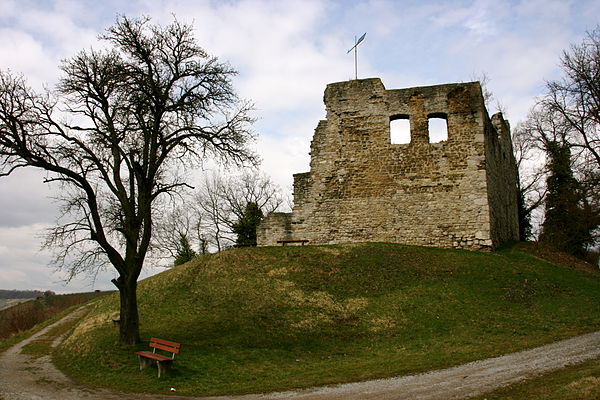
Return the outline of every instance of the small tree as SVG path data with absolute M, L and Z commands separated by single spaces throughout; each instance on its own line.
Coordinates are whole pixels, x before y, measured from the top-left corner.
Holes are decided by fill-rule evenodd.
M 235 71 L 208 54 L 195 43 L 192 27 L 175 22 L 164 27 L 150 24 L 148 19 L 132 19 L 121 17 L 101 37 L 108 45 L 108 49 L 83 51 L 62 64 L 63 76 L 55 91 L 40 95 L 33 92 L 21 77 L 0 71 L 0 177 L 22 167 L 34 167 L 48 171 L 48 182 L 60 183 L 64 215 L 63 224 L 50 231 L 47 245 L 55 251 L 58 265 L 69 269 L 70 276 L 109 264 L 117 271 L 118 277 L 112 281 L 120 292 L 120 340 L 124 345 L 139 342 L 139 320 L 137 302 L 137 281 L 153 243 L 156 214 L 164 207 L 163 198 L 175 198 L 186 184 L 185 177 L 178 173 L 183 165 L 196 166 L 209 154 L 224 162 L 243 163 L 256 161 L 247 144 L 254 136 L 249 130 L 251 105 L 237 98 L 230 81 Z
M 195 195 L 194 209 L 200 230 L 205 234 L 205 239 L 209 238 L 213 247 L 219 251 L 228 245 L 235 243 L 237 235 L 233 228 L 244 218 L 248 204 L 254 203 L 264 215 L 277 210 L 284 202 L 284 198 L 278 185 L 274 184 L 269 177 L 258 171 L 245 171 L 239 175 L 224 176 L 216 173 L 205 177 Z
M 518 209 L 519 231 L 519 241 L 527 241 L 531 237 L 533 228 L 531 218 L 531 211 L 527 205 L 526 193 L 519 186 Z
M 545 172 L 544 165 L 540 164 L 539 160 L 543 158 L 544 154 L 543 145 L 539 138 L 540 134 L 537 129 L 542 129 L 543 134 L 543 128 L 533 110 L 529 115 L 528 120 L 517 125 L 512 134 L 512 139 L 513 149 L 518 171 L 518 190 L 519 194 L 518 203 L 519 231 L 519 240 L 524 241 L 530 240 L 534 235 L 533 213 L 543 204 L 546 194 L 546 189 L 544 184 Z
M 583 217 L 584 212 L 581 206 L 584 200 L 579 183 L 574 177 L 571 165 L 570 151 L 567 145 L 552 141 L 548 146 L 549 161 L 548 165 L 549 173 L 547 180 L 548 192 L 545 207 L 545 216 L 540 241 L 548 243 L 561 250 L 580 256 L 584 255 L 586 245 L 591 239 L 589 227 Z
M 237 235 L 236 244 L 238 246 L 257 246 L 257 241 L 256 228 L 264 216 L 258 205 L 253 202 L 249 202 L 246 206 L 243 215 L 237 223 L 233 225 L 233 232 Z
M 174 265 L 177 266 L 185 263 L 193 259 L 197 256 L 196 252 L 192 249 L 187 236 L 183 235 L 180 238 L 179 250 L 174 261 Z

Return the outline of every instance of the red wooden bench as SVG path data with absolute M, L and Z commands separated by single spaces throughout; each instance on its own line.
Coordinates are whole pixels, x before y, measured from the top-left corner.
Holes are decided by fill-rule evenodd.
M 158 369 L 158 377 L 160 378 L 162 374 L 166 373 L 170 368 L 174 360 L 176 354 L 180 353 L 181 344 L 156 338 L 151 338 L 149 345 L 154 350 L 151 352 L 145 351 L 135 352 L 139 359 L 140 365 L 140 371 L 151 365 L 152 361 L 156 361 Z M 155 352 L 157 349 L 171 353 L 170 357 Z

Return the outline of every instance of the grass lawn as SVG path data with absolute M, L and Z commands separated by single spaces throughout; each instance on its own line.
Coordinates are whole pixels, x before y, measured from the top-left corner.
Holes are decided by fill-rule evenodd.
M 570 367 L 548 374 L 500 389 L 482 396 L 472 399 L 475 400 L 522 400 L 526 399 L 547 400 L 597 400 L 600 396 L 600 359 L 596 359 L 579 365 Z
M 209 395 L 261 392 L 394 376 L 447 367 L 540 345 L 578 334 L 600 329 L 600 274 L 557 266 L 525 253 L 517 246 L 494 253 L 484 253 L 379 243 L 326 246 L 243 248 L 197 258 L 191 262 L 140 282 L 138 293 L 142 338 L 146 343 L 134 348 L 118 346 L 118 332 L 111 322 L 118 314 L 118 296 L 114 295 L 101 299 L 56 352 L 54 358 L 61 369 L 82 383 L 128 390 L 167 393 L 172 386 L 182 395 Z M 170 374 L 158 380 L 154 368 L 140 372 L 133 351 L 145 348 L 151 335 L 183 344 Z

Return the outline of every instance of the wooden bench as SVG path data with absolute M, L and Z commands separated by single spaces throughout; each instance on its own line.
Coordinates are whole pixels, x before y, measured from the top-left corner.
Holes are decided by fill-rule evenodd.
M 149 345 L 153 349 L 152 352 L 145 351 L 135 352 L 139 359 L 140 367 L 140 371 L 151 365 L 152 361 L 156 361 L 158 369 L 158 377 L 160 378 L 162 374 L 166 373 L 170 368 L 174 360 L 176 354 L 180 353 L 181 344 L 156 338 L 151 338 Z M 156 353 L 156 349 L 171 353 L 170 357 Z
M 309 242 L 309 240 L 278 240 L 277 242 L 278 244 L 281 243 L 283 247 L 284 246 L 287 244 L 292 243 L 301 243 L 301 245 L 305 245 L 304 244 Z

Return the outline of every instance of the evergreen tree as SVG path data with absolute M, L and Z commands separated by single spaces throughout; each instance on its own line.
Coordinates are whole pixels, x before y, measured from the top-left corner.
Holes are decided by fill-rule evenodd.
M 197 256 L 196 252 L 191 248 L 189 241 L 186 235 L 181 235 L 180 240 L 180 246 L 173 265 L 177 266 L 185 263 L 191 260 Z
M 248 202 L 246 206 L 242 217 L 233 227 L 233 232 L 237 235 L 236 244 L 238 246 L 256 246 L 257 242 L 256 229 L 258 225 L 263 218 L 263 214 L 259 206 L 254 202 Z
M 580 184 L 574 177 L 571 165 L 571 155 L 569 145 L 554 141 L 547 143 L 546 150 L 549 157 L 547 185 L 547 194 L 545 210 L 545 218 L 540 237 L 540 241 L 551 245 L 558 249 L 581 257 L 586 254 L 586 247 L 592 240 L 591 231 L 593 227 L 589 218 L 587 203 Z
M 528 209 L 526 202 L 525 194 L 523 190 L 519 190 L 518 205 L 519 231 L 519 241 L 527 241 L 531 236 L 532 231 L 531 216 L 531 209 Z

